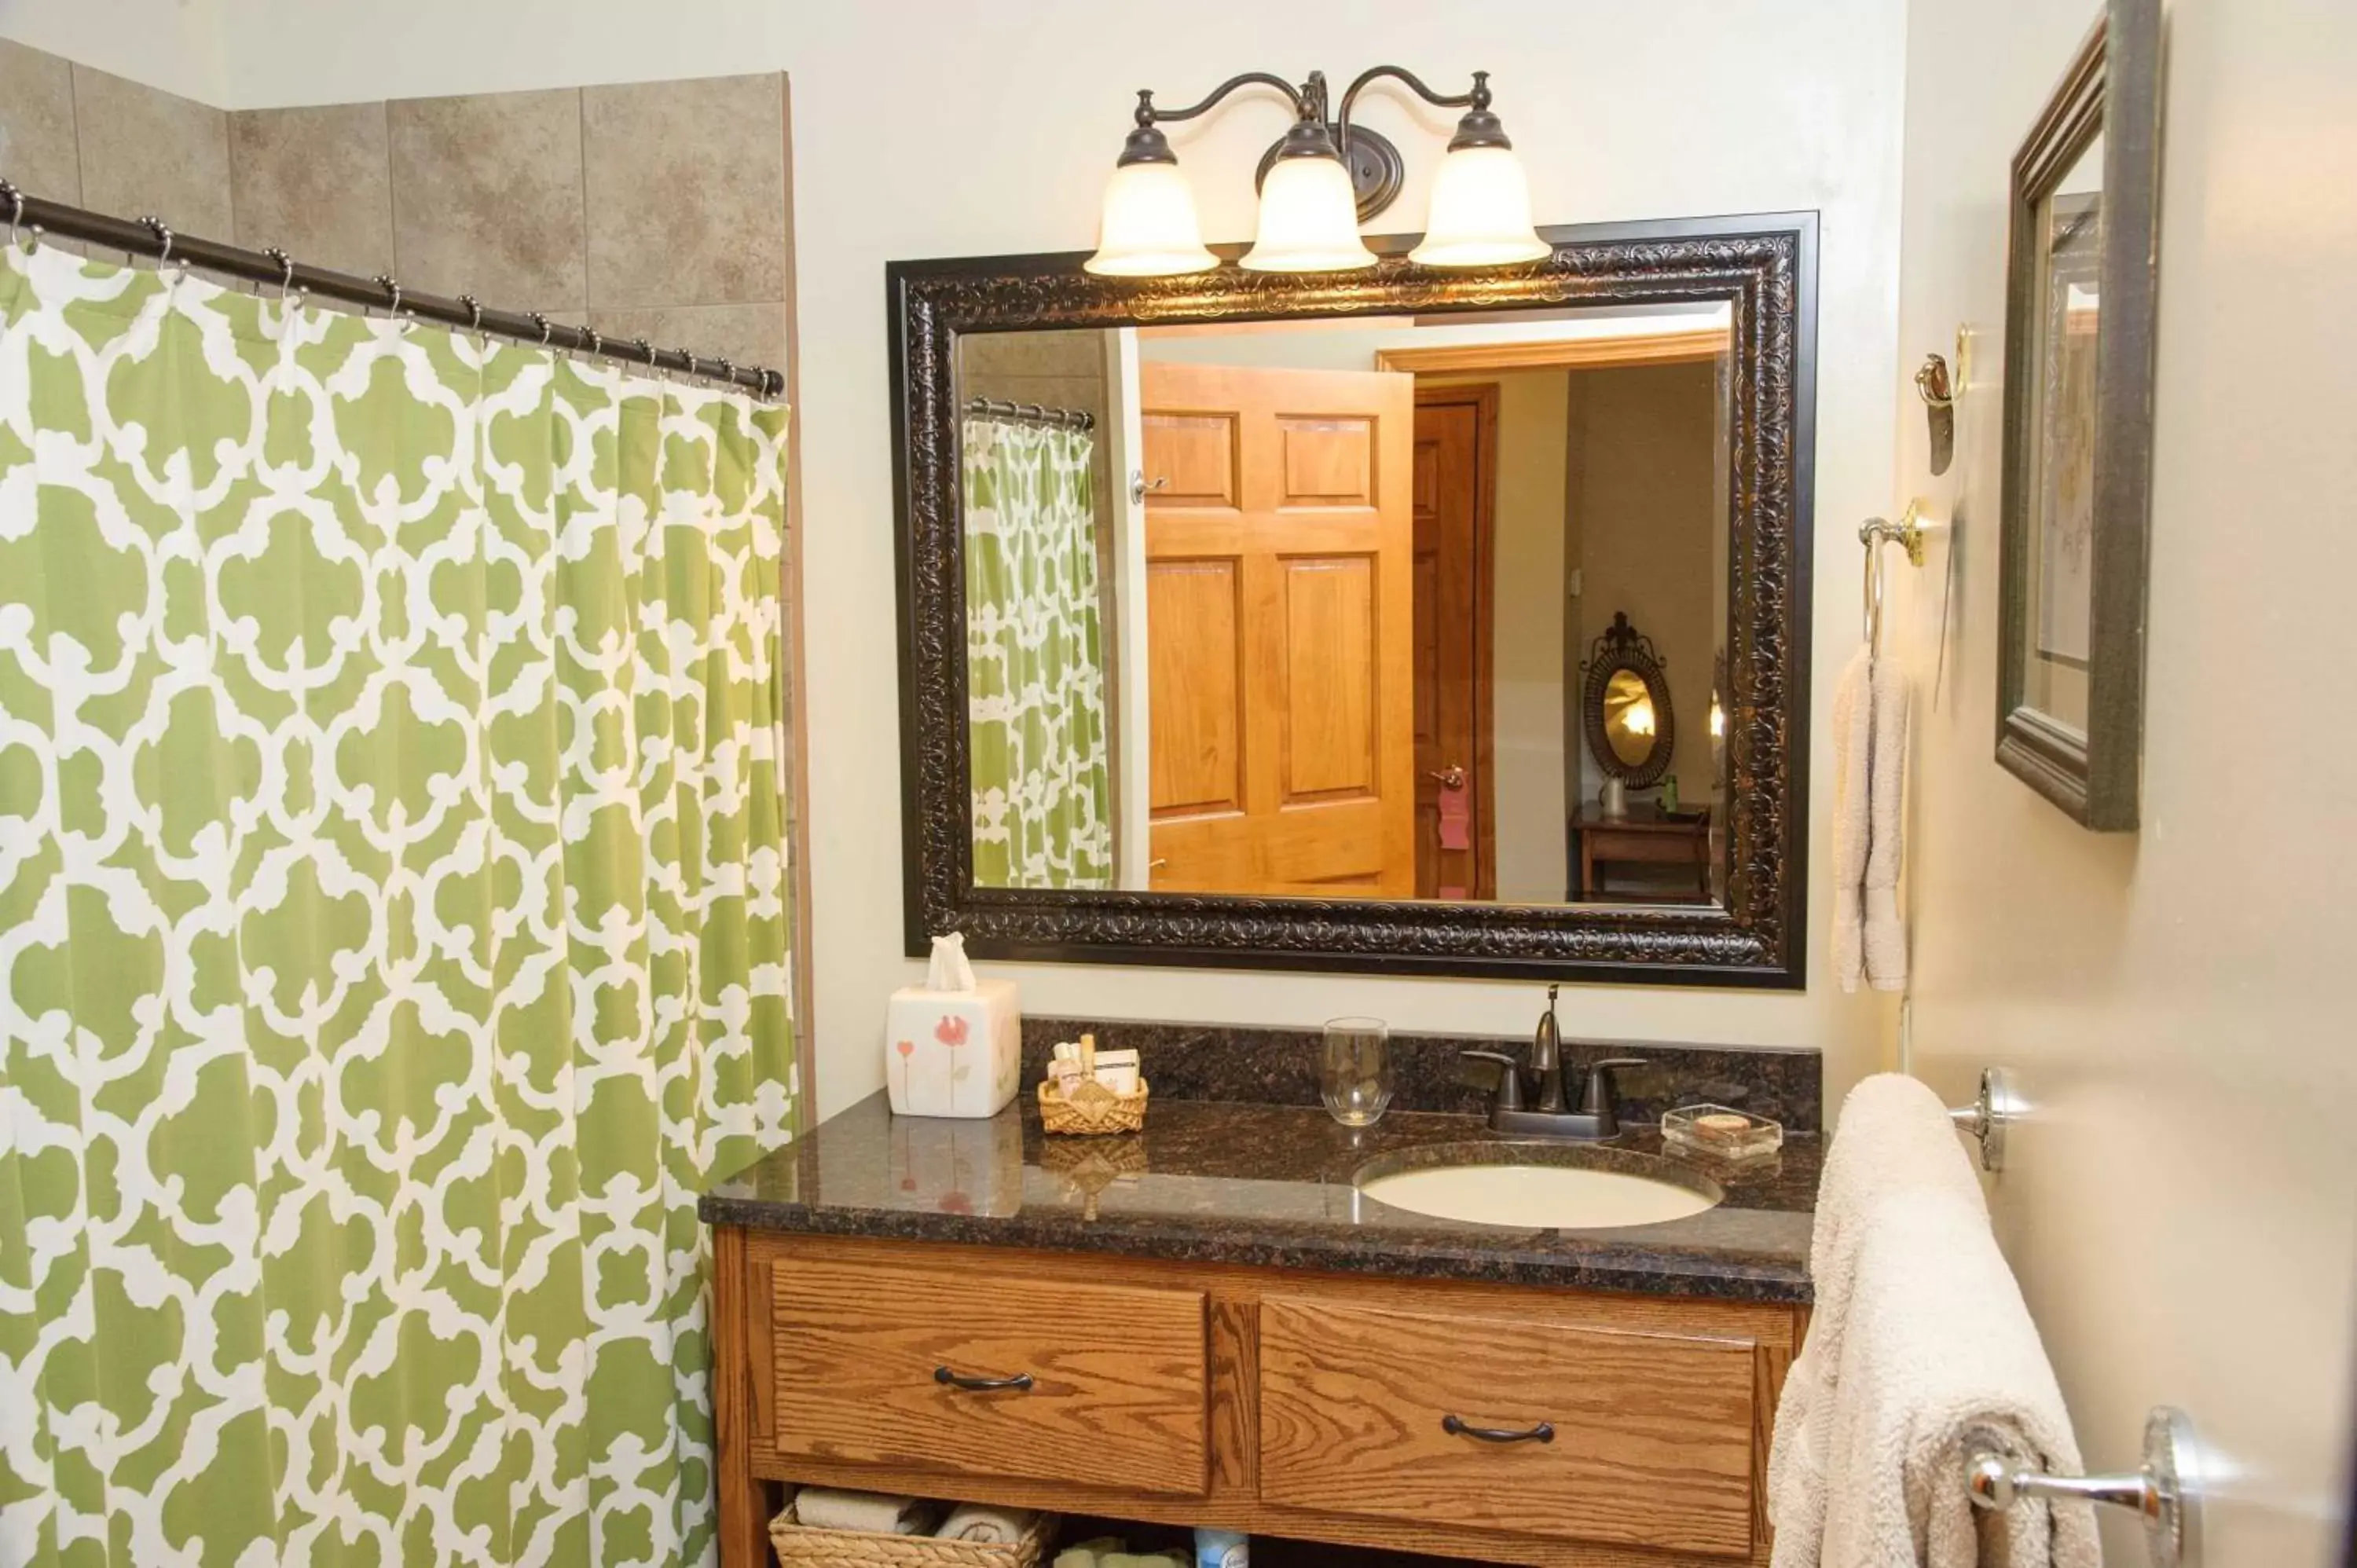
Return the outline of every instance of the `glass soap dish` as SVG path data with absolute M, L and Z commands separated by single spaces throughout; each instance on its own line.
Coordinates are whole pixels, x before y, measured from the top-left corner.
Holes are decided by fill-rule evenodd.
M 1677 1108 L 1664 1112 L 1660 1124 L 1664 1147 L 1670 1151 L 1699 1155 L 1723 1160 L 1738 1161 L 1768 1156 L 1780 1151 L 1783 1134 L 1782 1125 L 1773 1121 L 1722 1105 L 1706 1103 Z

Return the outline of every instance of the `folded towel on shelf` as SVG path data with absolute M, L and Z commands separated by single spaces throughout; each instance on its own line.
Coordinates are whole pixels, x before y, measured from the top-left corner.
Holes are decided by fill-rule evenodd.
M 1970 1568 L 1983 1560 L 1964 1469 L 1977 1447 L 2060 1473 L 2076 1472 L 2080 1461 L 2043 1348 L 1994 1238 L 1980 1187 L 1943 1104 L 1921 1081 L 1894 1073 L 1864 1079 L 1846 1100 L 1821 1182 L 1811 1244 L 1814 1303 L 1809 1334 L 1789 1372 L 1780 1403 L 1768 1480 L 1775 1568 L 1883 1568 L 1891 1563 Z M 2018 1568 L 2093 1568 L 2097 1560 L 2092 1515 L 2084 1505 L 2046 1506 L 2027 1501 L 1981 1525 L 1992 1532 L 1988 1560 Z
M 1065 1549 L 1055 1557 L 1052 1568 L 1192 1568 L 1187 1554 L 1174 1552 L 1136 1554 L 1128 1552 L 1126 1541 L 1114 1537 L 1101 1537 Z
M 1833 892 L 1832 956 L 1835 978 L 1844 991 L 1854 991 L 1866 972 L 1862 897 L 1870 848 L 1868 767 L 1871 756 L 1872 682 L 1873 659 L 1862 646 L 1842 671 L 1836 686 L 1832 725 L 1835 751 L 1834 841 L 1831 873 Z
M 1031 1528 L 1038 1516 L 1033 1510 L 965 1503 L 956 1506 L 934 1533 L 937 1537 L 991 1544 L 1012 1544 Z
M 1867 847 L 1863 874 L 1863 972 L 1870 987 L 1881 991 L 1904 990 L 1909 971 L 1906 930 L 1897 895 L 1902 858 L 1902 822 L 1910 718 L 1910 692 L 1900 661 L 1896 657 L 1873 660 L 1869 677 L 1870 714 L 1867 786 Z
M 929 1533 L 935 1506 L 926 1500 L 905 1496 L 805 1486 L 796 1495 L 793 1504 L 797 1521 L 810 1528 L 903 1535 Z

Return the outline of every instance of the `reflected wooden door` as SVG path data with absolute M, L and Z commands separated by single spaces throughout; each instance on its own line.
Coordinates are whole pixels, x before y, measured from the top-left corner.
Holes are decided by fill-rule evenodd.
M 1416 897 L 1428 898 L 1494 898 L 1496 892 L 1491 613 L 1497 411 L 1496 385 L 1418 388 L 1413 463 L 1415 828 Z
M 1407 897 L 1415 889 L 1410 502 L 1414 381 L 1410 375 L 1149 363 L 1140 367 L 1146 538 L 1152 888 L 1168 890 Z

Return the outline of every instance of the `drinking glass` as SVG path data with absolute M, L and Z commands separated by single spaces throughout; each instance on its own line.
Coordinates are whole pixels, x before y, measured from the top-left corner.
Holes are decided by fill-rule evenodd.
M 1383 1115 L 1394 1091 L 1393 1069 L 1388 1052 L 1388 1029 L 1383 1020 L 1370 1017 L 1340 1017 L 1325 1024 L 1320 1065 L 1320 1096 L 1332 1117 L 1344 1126 L 1363 1127 L 1374 1124 Z

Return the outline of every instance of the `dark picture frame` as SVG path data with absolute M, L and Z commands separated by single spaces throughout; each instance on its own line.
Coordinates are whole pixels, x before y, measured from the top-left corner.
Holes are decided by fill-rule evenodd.
M 1996 759 L 2086 828 L 2131 832 L 2138 825 L 2155 363 L 2162 83 L 2162 25 L 2159 0 L 2109 0 L 2012 162 L 2008 235 Z M 2044 458 L 2066 442 L 2092 435 L 2092 477 L 2070 591 L 2085 595 L 2083 627 L 2072 603 L 2068 637 L 2054 635 L 2052 547 Z M 2069 328 L 2062 290 L 2093 282 L 2101 317 L 2093 354 L 2093 420 L 2088 433 L 2058 432 L 2047 418 L 2063 400 L 2040 394 L 2061 383 Z M 2060 183 L 2098 135 L 2102 136 L 2101 239 L 2090 256 L 2075 235 L 2092 203 L 2056 195 Z M 2039 707 L 2031 699 L 2034 658 L 2084 680 L 2083 725 Z M 2072 206 L 2065 227 L 2049 221 L 2058 199 Z
M 887 268 L 899 588 L 906 948 L 920 955 L 935 934 L 963 932 L 968 953 L 991 959 L 1800 988 L 1805 984 L 1811 587 L 1817 216 L 1812 212 L 1542 229 L 1553 253 L 1531 264 L 1479 273 L 1437 272 L 1406 260 L 1413 237 L 1370 239 L 1380 263 L 1361 274 L 1300 275 L 1247 273 L 1230 265 L 1190 276 L 1130 280 L 1088 274 L 1082 252 L 895 262 Z M 1377 315 L 1433 315 L 1582 305 L 1724 302 L 1729 306 L 1732 391 L 1728 750 L 1730 837 L 1723 906 L 1545 906 L 977 887 L 973 877 L 956 343 L 968 333 Z

